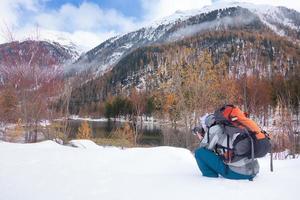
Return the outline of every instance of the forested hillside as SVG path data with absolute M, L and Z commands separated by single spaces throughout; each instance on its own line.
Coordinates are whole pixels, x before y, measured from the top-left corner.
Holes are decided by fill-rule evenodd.
M 256 33 L 250 29 L 243 30 L 219 31 L 200 33 L 192 37 L 186 38 L 180 41 L 163 45 L 159 45 L 141 48 L 134 51 L 120 61 L 111 71 L 100 77 L 87 82 L 73 92 L 72 105 L 73 112 L 78 112 L 80 108 L 84 107 L 105 101 L 108 95 L 125 94 L 128 89 L 133 86 L 146 91 L 147 95 L 152 95 L 162 90 L 170 92 L 174 78 L 174 71 L 179 73 L 187 73 L 183 71 L 194 69 L 194 73 L 198 74 L 200 80 L 207 79 L 214 77 L 206 72 L 208 70 L 217 75 L 217 80 L 222 87 L 224 85 L 223 81 L 228 80 L 234 89 L 234 94 L 232 97 L 228 92 L 230 88 L 211 88 L 211 93 L 220 90 L 220 93 L 226 94 L 231 101 L 245 106 L 245 109 L 256 114 L 261 114 L 262 110 L 268 113 L 268 108 L 277 106 L 279 102 L 284 101 L 293 107 L 293 110 L 296 115 L 299 109 L 300 81 L 300 56 L 299 43 L 291 41 L 286 37 L 282 37 L 275 34 L 270 30 L 266 28 L 258 29 Z M 217 104 L 225 102 L 224 96 L 220 95 Z M 192 86 L 196 83 L 189 77 Z M 204 96 L 199 97 L 203 101 Z M 183 79 L 183 74 L 179 75 Z

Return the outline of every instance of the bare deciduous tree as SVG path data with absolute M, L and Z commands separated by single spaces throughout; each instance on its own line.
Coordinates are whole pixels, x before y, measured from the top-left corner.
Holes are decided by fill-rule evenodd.
M 136 88 L 133 88 L 130 93 L 130 99 L 132 102 L 133 108 L 132 121 L 131 119 L 134 129 L 134 143 L 136 146 L 138 138 L 140 135 L 140 133 L 138 131 L 138 117 L 140 117 L 141 123 L 142 126 L 142 115 L 145 111 L 146 97 L 142 93 L 137 91 Z
M 12 52 L 3 54 L 0 65 L 1 88 L 1 92 L 10 88 L 10 89 L 15 91 L 17 97 L 17 101 L 19 112 L 19 117 L 25 125 L 25 142 L 36 142 L 40 123 L 40 121 L 49 117 L 50 105 L 56 98 L 60 91 L 62 81 L 61 77 L 62 73 L 61 69 L 51 57 L 45 55 L 45 49 L 39 41 L 27 40 L 29 41 L 24 41 L 24 49 L 19 49 L 19 42 L 12 42 L 8 44 Z M 14 54 L 13 58 L 11 54 Z

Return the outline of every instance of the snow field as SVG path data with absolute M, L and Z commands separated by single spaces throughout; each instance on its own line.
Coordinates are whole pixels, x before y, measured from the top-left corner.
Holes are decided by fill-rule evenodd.
M 51 141 L 32 144 L 16 144 L 0 142 L 0 200 L 47 200 L 60 199 L 64 200 L 99 199 L 109 200 L 160 199 L 190 199 L 240 199 L 268 199 L 272 200 L 295 199 L 298 194 L 297 190 L 300 184 L 300 159 L 292 160 L 274 160 L 274 173 L 269 171 L 269 158 L 260 159 L 261 171 L 253 182 L 228 180 L 222 178 L 214 179 L 202 177 L 192 153 L 188 150 L 182 148 L 168 147 L 121 149 L 114 147 L 101 147 L 88 140 L 75 140 L 71 143 L 79 148 L 59 145 Z

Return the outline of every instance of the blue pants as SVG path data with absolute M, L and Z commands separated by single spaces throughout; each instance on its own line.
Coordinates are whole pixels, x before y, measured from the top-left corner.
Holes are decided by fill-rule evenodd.
M 220 157 L 213 152 L 207 149 L 203 148 L 200 148 L 195 151 L 195 155 L 198 166 L 201 171 L 203 176 L 210 177 L 217 177 L 220 175 L 219 174 L 225 178 L 238 180 L 239 179 L 245 179 L 252 180 L 253 176 L 251 175 L 243 175 L 232 171 L 223 161 Z

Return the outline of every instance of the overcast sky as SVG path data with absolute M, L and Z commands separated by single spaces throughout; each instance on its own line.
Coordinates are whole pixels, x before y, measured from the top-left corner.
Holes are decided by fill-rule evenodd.
M 15 39 L 21 40 L 26 38 L 30 35 L 34 35 L 34 30 L 38 27 L 41 35 L 45 32 L 49 31 L 66 35 L 79 44 L 83 46 L 86 50 L 99 44 L 110 37 L 134 30 L 162 17 L 170 15 L 177 10 L 185 10 L 202 8 L 203 6 L 213 4 L 219 1 L 229 1 L 227 0 L 0 0 L 0 43 L 6 42 L 9 38 L 7 33 L 7 29 L 12 30 Z M 250 2 L 259 4 L 282 5 L 300 11 L 300 1 L 296 0 L 244 0 L 244 2 Z

